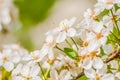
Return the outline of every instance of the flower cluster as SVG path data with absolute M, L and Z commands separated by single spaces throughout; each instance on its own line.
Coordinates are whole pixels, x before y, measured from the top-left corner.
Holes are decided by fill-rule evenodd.
M 0 71 L 1 76 L 0 76 L 2 80 L 8 79 L 13 80 L 120 80 L 120 1 L 118 0 L 98 0 L 98 1 L 93 10 L 91 9 L 87 9 L 87 10 L 84 14 L 84 19 L 75 27 L 73 27 L 75 22 L 76 18 L 74 17 L 69 20 L 66 19 L 60 22 L 60 24 L 56 28 L 51 30 L 46 33 L 46 37 L 45 42 L 40 50 L 36 50 L 32 52 L 29 52 L 17 45 L 5 45 L 1 51 L 0 52 L 0 67 L 1 73 Z M 8 75 L 7 77 L 5 76 Z

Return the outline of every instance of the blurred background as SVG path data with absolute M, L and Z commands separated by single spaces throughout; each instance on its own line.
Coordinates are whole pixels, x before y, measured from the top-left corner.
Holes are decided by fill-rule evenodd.
M 31 51 L 35 49 L 39 49 L 41 48 L 43 43 L 44 43 L 45 37 L 45 33 L 49 30 L 58 26 L 60 21 L 61 21 L 66 18 L 70 19 L 72 17 L 77 17 L 76 26 L 83 18 L 83 14 L 86 10 L 88 8 L 93 8 L 94 3 L 95 5 L 96 0 L 14 0 L 12 4 L 14 6 L 10 7 L 10 14 L 13 19 L 15 15 L 16 16 L 10 24 L 4 27 L 0 33 L 0 48 L 3 44 L 7 44 L 16 43 L 22 46 Z M 1 0 L 0 0 L 0 4 L 1 4 Z M 8 28 L 11 27 L 13 28 Z

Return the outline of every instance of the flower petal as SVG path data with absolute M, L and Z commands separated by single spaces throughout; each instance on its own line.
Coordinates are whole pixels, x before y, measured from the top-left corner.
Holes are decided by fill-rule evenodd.
M 6 62 L 3 64 L 4 68 L 8 71 L 10 71 L 14 68 L 14 64 L 10 62 Z
M 57 38 L 56 37 L 56 42 L 59 43 L 63 42 L 64 40 L 65 42 L 66 36 L 66 32 L 60 32 Z
M 75 36 L 76 32 L 77 31 L 73 28 L 71 28 L 67 30 L 67 36 L 71 37 Z
M 30 72 L 30 76 L 33 77 L 37 76 L 40 70 L 40 69 L 38 65 L 33 65 L 31 68 Z
M 89 58 L 85 58 L 83 61 L 83 64 L 82 65 L 84 69 L 90 69 L 92 67 L 92 63 L 93 63 L 90 57 L 87 57 Z
M 92 69 L 87 69 L 89 70 L 84 70 L 85 75 L 89 78 L 95 78 L 95 74 L 96 75 L 94 70 Z
M 114 80 L 114 75 L 112 74 L 107 74 L 103 76 L 102 79 L 103 80 Z
M 21 71 L 21 74 L 25 76 L 28 76 L 29 75 L 30 67 L 28 65 L 24 65 Z
M 103 66 L 103 60 L 102 62 L 101 58 L 97 57 L 94 57 L 93 62 L 93 67 L 96 69 L 101 69 Z

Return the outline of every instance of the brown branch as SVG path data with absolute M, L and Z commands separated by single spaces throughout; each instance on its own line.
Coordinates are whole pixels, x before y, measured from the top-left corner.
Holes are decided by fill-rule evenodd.
M 77 75 L 79 76 L 77 76 L 72 79 L 69 80 L 76 80 L 82 76 L 84 75 L 84 71 L 83 71 L 79 74 Z
M 104 62 L 107 63 L 114 59 L 114 58 L 118 58 L 120 54 L 120 50 L 115 50 L 117 51 L 114 51 L 110 57 Z
M 104 62 L 107 63 L 114 59 L 115 58 L 119 58 L 120 56 L 120 50 L 115 50 L 117 51 L 114 51 L 110 57 Z M 76 80 L 82 76 L 84 75 L 84 69 L 82 72 L 77 75 L 79 76 L 77 76 L 70 80 Z

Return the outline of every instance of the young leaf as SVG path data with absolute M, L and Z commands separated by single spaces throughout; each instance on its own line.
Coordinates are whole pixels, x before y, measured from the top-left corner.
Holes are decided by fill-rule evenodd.
M 100 56 L 103 57 L 101 56 L 105 55 L 104 51 L 102 47 L 100 47 Z
M 106 9 L 102 11 L 97 17 L 100 21 L 105 15 L 107 15 L 109 12 L 109 10 Z
M 88 80 L 86 76 L 85 75 L 83 76 L 76 80 Z
M 120 10 L 120 7 L 116 4 L 114 5 L 115 11 L 116 12 L 119 8 Z
M 74 50 L 71 48 L 64 48 L 64 52 L 65 52 L 67 56 L 73 59 L 77 59 L 78 55 L 78 53 Z

